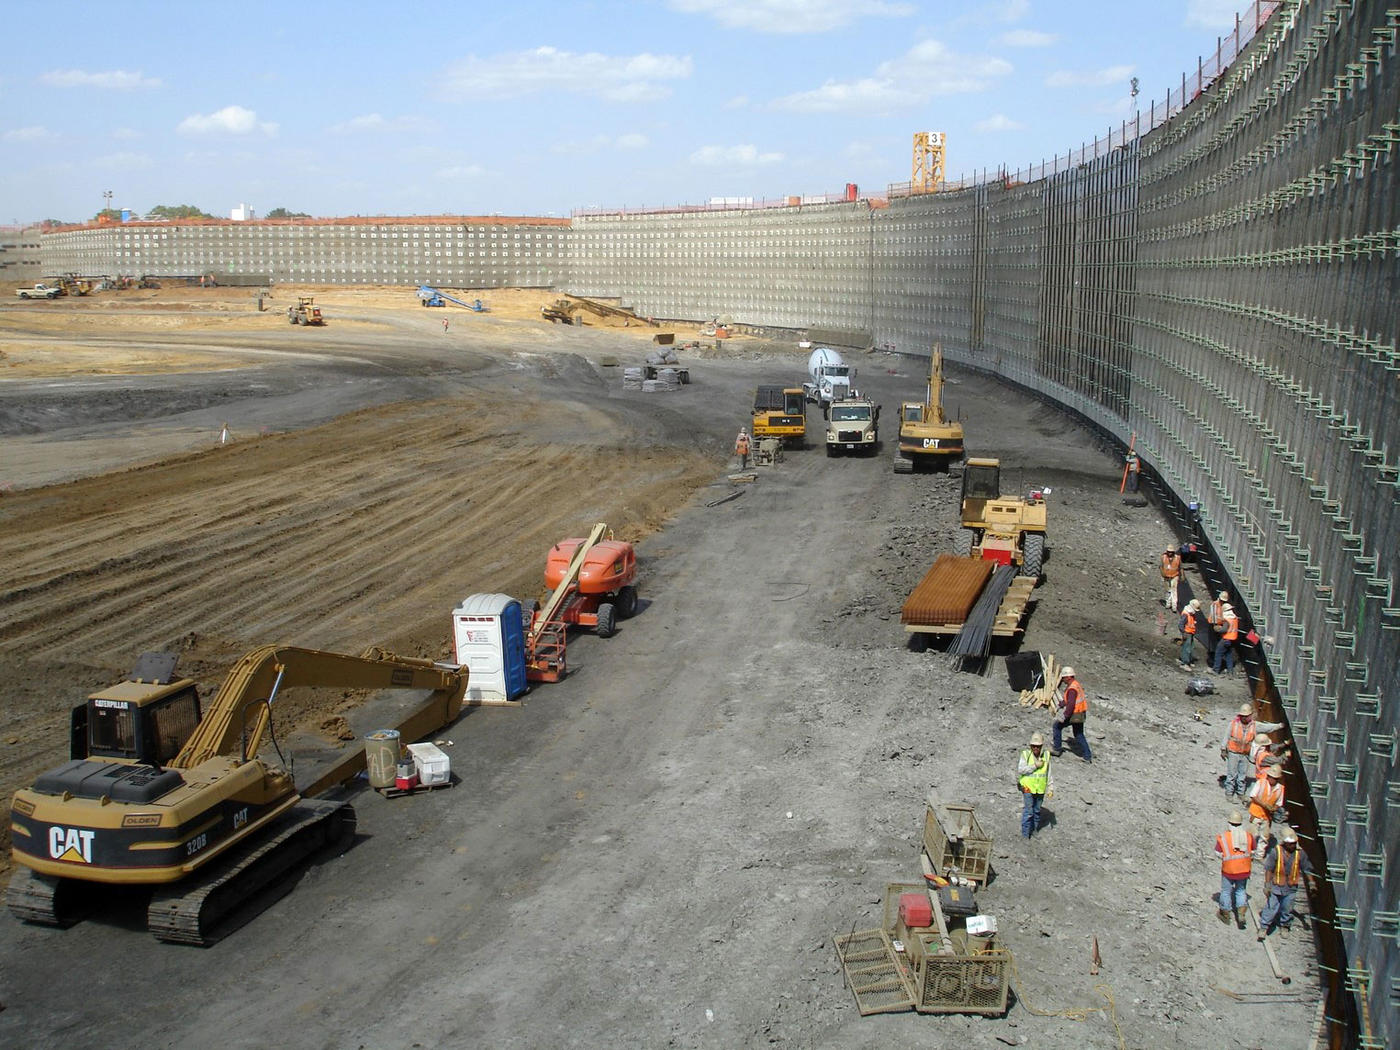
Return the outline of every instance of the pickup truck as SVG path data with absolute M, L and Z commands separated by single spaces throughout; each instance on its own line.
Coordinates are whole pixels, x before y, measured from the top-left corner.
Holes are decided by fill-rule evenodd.
M 37 298 L 48 299 L 53 299 L 61 295 L 61 290 L 57 287 L 45 285 L 41 282 L 31 287 L 22 287 L 17 290 L 16 295 L 22 299 L 33 299 Z

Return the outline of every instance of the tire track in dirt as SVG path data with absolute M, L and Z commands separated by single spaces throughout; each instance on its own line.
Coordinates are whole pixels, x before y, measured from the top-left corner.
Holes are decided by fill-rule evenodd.
M 253 646 L 275 641 L 356 652 L 373 643 L 416 655 L 449 656 L 449 611 L 470 592 L 499 590 L 523 596 L 539 592 L 546 548 L 602 519 L 631 539 L 653 530 L 720 466 L 714 458 L 685 445 L 638 447 L 624 406 L 529 401 L 483 394 L 444 401 L 400 404 L 357 412 L 325 425 L 162 461 L 145 467 L 9 495 L 0 504 L 0 528 L 10 560 L 9 584 L 0 595 L 0 699 L 13 715 L 5 720 L 8 747 L 0 751 L 0 790 L 8 793 L 66 756 L 65 711 L 95 685 L 119 678 L 144 649 L 171 648 L 183 652 L 181 670 L 212 688 L 233 660 Z M 311 700 L 283 713 L 301 728 L 318 726 L 335 699 Z

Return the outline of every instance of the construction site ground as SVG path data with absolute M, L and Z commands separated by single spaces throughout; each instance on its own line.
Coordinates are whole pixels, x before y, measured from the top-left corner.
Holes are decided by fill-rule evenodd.
M 965 420 L 969 450 L 1002 458 L 1004 492 L 1049 485 L 1050 553 L 1023 644 L 1074 665 L 1091 698 L 1092 766 L 1067 753 L 1055 763 L 1048 827 L 1024 841 L 1014 763 L 1031 732 L 1050 730 L 1048 713 L 1021 706 L 997 657 L 980 676 L 906 647 L 898 609 L 957 528 L 957 476 L 892 473 L 897 403 L 923 392 L 924 363 L 892 355 L 858 355 L 858 385 L 886 407 L 878 457 L 826 459 L 816 409 L 809 411 L 809 446 L 739 482 L 731 450 L 758 383 L 800 383 L 806 355 L 793 342 L 742 336 L 682 354 L 693 382 L 671 392 L 623 391 L 620 367 L 641 363 L 655 329 L 592 318 L 581 328 L 541 321 L 550 291 L 466 291 L 492 312 L 419 308 L 412 289 L 277 288 L 261 314 L 249 289 L 168 288 L 0 307 L 0 786 L 5 796 L 67 758 L 68 708 L 123 675 L 143 650 L 174 649 L 207 691 L 245 650 L 272 641 L 355 653 L 369 646 L 448 659 L 450 609 L 476 591 L 539 596 L 546 548 L 603 520 L 639 544 L 641 609 L 612 639 L 574 636 L 567 680 L 534 688 L 520 708 L 473 708 L 443 733 L 457 787 L 398 799 L 356 790 L 359 834 L 352 848 L 308 868 L 288 895 L 208 950 L 158 944 L 146 934 L 138 894 L 65 932 L 0 919 L 0 1046 L 301 1047 L 868 1047 L 1303 1048 L 1312 1045 L 1320 993 L 1309 933 L 1296 929 L 1276 947 L 1291 984 L 1279 982 L 1254 934 L 1216 921 L 1214 836 L 1225 826 L 1218 743 L 1248 684 L 1221 678 L 1216 696 L 1187 697 L 1155 562 L 1174 536 L 1156 505 L 1126 505 L 1117 491 L 1122 458 L 1063 413 L 979 375 L 950 368 L 947 407 Z M 995 840 L 992 884 L 978 895 L 1017 961 L 1006 1017 L 859 1015 L 834 953 L 835 936 L 879 925 L 886 884 L 917 880 L 925 798 L 970 802 Z M 279 733 L 343 750 L 353 694 L 289 696 L 278 712 Z M 297 294 L 315 294 L 325 328 L 290 327 L 284 310 Z M 691 323 L 662 326 L 682 342 L 699 336 Z

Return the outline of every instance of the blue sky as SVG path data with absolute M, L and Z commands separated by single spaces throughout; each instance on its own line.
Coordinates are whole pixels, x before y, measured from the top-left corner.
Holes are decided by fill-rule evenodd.
M 136 2 L 89 4 L 79 0 L 30 43 L 8 49 L 0 85 L 0 223 L 91 219 L 112 190 L 112 204 L 140 213 L 158 204 L 192 204 L 221 217 L 244 201 L 260 215 L 277 206 L 318 215 L 499 214 L 568 215 L 575 208 L 701 203 L 718 196 L 766 198 L 839 192 L 850 181 L 872 196 L 909 179 L 914 132 L 946 132 L 949 177 L 1004 165 L 1015 169 L 1076 147 L 1134 115 L 1129 80 L 1137 76 L 1144 111 L 1229 32 L 1248 0 L 964 0 L 592 0 L 478 5 L 334 3 L 211 5 Z

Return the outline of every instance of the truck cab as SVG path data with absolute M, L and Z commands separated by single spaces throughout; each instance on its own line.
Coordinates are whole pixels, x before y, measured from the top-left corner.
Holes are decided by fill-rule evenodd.
M 826 447 L 828 456 L 833 456 L 840 452 L 857 451 L 872 455 L 877 449 L 880 406 L 863 395 L 832 401 L 827 414 Z

